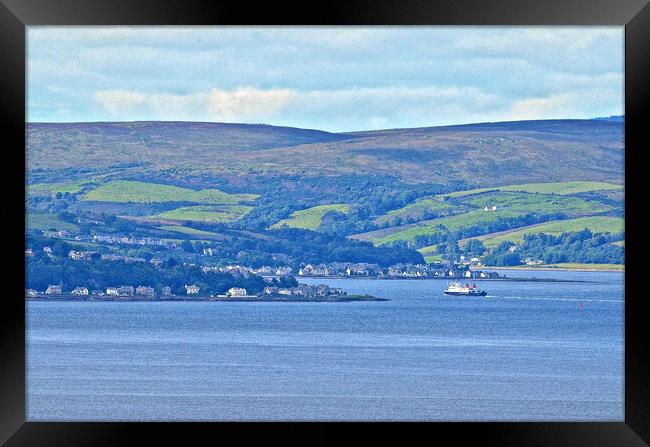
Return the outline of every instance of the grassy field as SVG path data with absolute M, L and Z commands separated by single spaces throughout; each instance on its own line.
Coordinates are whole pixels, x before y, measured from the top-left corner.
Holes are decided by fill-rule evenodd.
M 480 188 L 455 192 L 438 196 L 440 197 L 455 198 L 482 193 L 495 190 L 502 191 L 521 192 L 547 194 L 567 195 L 576 194 L 584 192 L 622 189 L 624 186 L 603 182 L 581 181 L 570 181 L 568 182 L 528 183 L 527 184 L 511 185 L 489 188 Z
M 575 217 L 599 213 L 611 210 L 611 206 L 595 201 L 589 201 L 576 197 L 530 193 L 503 191 L 494 191 L 465 197 L 459 200 L 463 203 L 473 207 L 482 208 L 496 206 L 498 210 L 506 210 L 511 212 L 548 214 L 561 212 L 566 214 L 570 217 Z
M 591 232 L 604 233 L 618 233 L 624 230 L 624 219 L 619 217 L 597 216 L 579 218 L 549 222 L 504 232 L 489 234 L 475 238 L 483 241 L 486 247 L 491 248 L 498 246 L 502 241 L 522 242 L 525 234 L 536 234 L 543 233 L 551 235 L 559 235 L 563 233 L 580 231 L 587 227 Z M 465 240 L 460 243 L 462 244 L 468 240 Z
M 424 247 L 417 250 L 424 256 L 424 258 L 427 263 L 431 263 L 439 261 L 442 261 L 442 254 L 436 254 L 437 245 L 433 245 Z
M 129 202 L 144 203 L 167 202 L 190 202 L 206 204 L 236 204 L 246 201 L 251 201 L 259 196 L 252 194 L 229 194 L 217 189 L 206 189 L 197 191 L 192 189 L 160 184 L 121 180 L 115 180 L 107 183 L 85 194 L 82 199 L 88 201 Z
M 550 194 L 567 195 L 593 191 L 622 189 L 623 186 L 610 183 L 601 182 L 579 181 L 572 181 L 568 182 L 534 183 L 519 185 L 512 185 L 498 188 L 503 191 L 517 191 L 533 193 Z
M 412 219 L 416 221 L 421 219 L 428 213 L 454 214 L 462 212 L 464 208 L 459 206 L 453 205 L 445 202 L 437 198 L 433 197 L 434 198 L 421 198 L 416 200 L 415 203 L 410 204 L 396 210 L 392 210 L 374 219 L 374 223 L 381 224 L 384 222 L 389 222 L 396 218 L 400 218 L 404 220 L 408 219 Z
M 164 225 L 157 227 L 163 230 L 194 236 L 202 237 L 217 238 L 222 239 L 223 237 L 219 234 L 207 231 L 192 228 L 178 225 Z
M 434 254 L 432 255 L 428 255 L 424 256 L 425 262 L 428 263 L 432 263 L 439 262 L 443 260 L 442 254 Z
M 182 207 L 160 213 L 151 217 L 155 219 L 163 219 L 187 221 L 212 222 L 232 222 L 241 218 L 250 212 L 254 208 L 249 206 L 239 205 L 203 206 L 194 206 Z
M 495 221 L 499 218 L 504 218 L 520 216 L 525 213 L 505 210 L 489 211 L 485 211 L 481 210 L 473 210 L 466 213 L 437 219 L 427 220 L 414 224 L 394 228 L 391 234 L 381 235 L 381 232 L 371 232 L 369 237 L 364 240 L 369 240 L 378 245 L 382 245 L 401 240 L 410 241 L 414 240 L 416 236 L 433 234 L 441 231 L 439 226 L 443 226 L 452 231 L 476 225 Z
M 499 191 L 492 189 L 472 190 L 473 194 L 455 197 L 452 204 L 441 202 L 435 199 L 425 199 L 393 212 L 407 214 L 409 209 L 418 209 L 419 203 L 447 206 L 453 211 L 455 204 L 458 211 L 471 210 L 465 212 L 390 228 L 381 229 L 357 235 L 354 238 L 373 242 L 378 245 L 388 244 L 399 240 L 412 241 L 418 236 L 434 234 L 441 230 L 440 226 L 446 227 L 449 231 L 453 231 L 493 222 L 501 218 L 509 218 L 521 216 L 531 212 L 541 215 L 557 213 L 562 213 L 573 218 L 588 216 L 612 210 L 612 206 L 596 201 L 591 201 L 572 196 L 517 192 L 511 191 Z M 492 206 L 496 206 L 496 211 L 492 211 Z
M 349 206 L 345 204 L 332 204 L 328 205 L 321 205 L 293 212 L 289 218 L 282 220 L 271 226 L 271 228 L 279 228 L 284 225 L 293 228 L 297 228 L 313 230 L 317 229 L 320 225 L 323 217 L 328 211 L 335 211 L 343 213 L 347 213 L 349 210 Z
M 453 193 L 442 194 L 436 197 L 443 198 L 457 198 L 466 196 L 471 195 L 478 194 L 490 191 L 499 191 L 499 188 L 478 188 L 474 189 L 466 190 L 451 192 Z
M 437 245 L 433 245 L 429 246 L 418 249 L 418 251 L 424 255 L 433 254 L 437 251 Z
M 93 182 L 90 180 L 84 180 L 80 181 L 55 183 L 39 183 L 26 186 L 28 195 L 46 194 L 54 196 L 57 192 L 63 193 L 67 192 L 73 194 L 80 192 L 84 187 L 86 185 Z
M 58 231 L 62 230 L 74 232 L 78 232 L 80 228 L 76 225 L 62 220 L 56 215 L 47 213 L 31 213 L 26 216 L 26 224 L 28 229 L 45 230 L 47 231 L 53 229 Z

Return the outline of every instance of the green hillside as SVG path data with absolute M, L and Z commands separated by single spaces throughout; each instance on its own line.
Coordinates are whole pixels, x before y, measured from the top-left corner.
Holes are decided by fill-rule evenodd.
M 423 221 L 415 224 L 401 226 L 390 229 L 389 233 L 382 236 L 381 231 L 368 233 L 369 237 L 358 237 L 359 239 L 368 240 L 377 245 L 383 245 L 398 241 L 414 241 L 417 236 L 434 234 L 439 232 L 445 228 L 450 231 L 471 227 L 475 225 L 493 222 L 500 218 L 506 218 L 519 216 L 525 213 L 504 210 L 495 212 L 479 210 L 473 210 L 459 215 L 442 218 Z
M 91 180 L 82 180 L 78 181 L 53 183 L 40 183 L 28 185 L 26 189 L 28 194 L 45 194 L 54 195 L 59 192 L 63 194 L 65 192 L 72 194 L 80 192 L 85 186 L 92 182 Z
M 321 205 L 293 212 L 289 218 L 282 220 L 271 226 L 271 228 L 279 228 L 285 225 L 291 228 L 297 228 L 315 230 L 320 226 L 323 216 L 330 211 L 335 211 L 346 214 L 349 210 L 349 206 L 345 204 L 332 204 L 328 205 Z
M 158 228 L 165 230 L 187 235 L 201 237 L 212 238 L 223 239 L 223 236 L 212 232 L 197 229 L 183 226 L 179 225 L 163 225 Z
M 567 195 L 576 194 L 585 192 L 615 190 L 622 189 L 624 186 L 603 182 L 581 181 L 571 181 L 567 182 L 557 182 L 535 183 L 501 186 L 489 188 L 479 188 L 439 195 L 440 197 L 447 198 L 456 198 L 495 190 L 534 193 Z
M 460 201 L 464 204 L 474 207 L 481 208 L 496 206 L 498 210 L 504 210 L 512 212 L 530 212 L 544 214 L 562 212 L 570 216 L 576 216 L 600 213 L 611 210 L 611 207 L 602 203 L 594 201 L 587 201 L 580 198 L 561 195 L 550 195 L 534 193 L 528 193 L 504 191 L 494 191 L 468 196 L 464 196 Z
M 502 191 L 517 191 L 534 193 L 567 195 L 595 191 L 613 190 L 622 189 L 624 186 L 603 182 L 575 181 L 570 182 L 561 182 L 535 183 L 519 185 L 512 185 L 498 188 Z
M 522 241 L 525 234 L 536 234 L 543 233 L 551 235 L 558 235 L 564 233 L 581 231 L 586 228 L 595 233 L 619 233 L 624 231 L 624 219 L 618 217 L 596 216 L 592 216 L 560 221 L 549 222 L 520 229 L 481 236 L 476 238 L 483 241 L 484 245 L 489 248 L 498 246 L 501 242 L 506 241 L 518 242 Z
M 211 222 L 233 222 L 241 218 L 251 211 L 253 207 L 241 205 L 223 205 L 219 206 L 194 206 L 182 207 L 160 213 L 151 217 L 157 219 L 164 219 L 186 221 Z
M 51 230 L 61 231 L 62 230 L 75 232 L 80 230 L 77 225 L 64 221 L 54 214 L 42 213 L 29 213 L 26 217 L 26 224 L 29 229 L 44 230 L 48 231 Z
M 210 204 L 235 204 L 245 201 L 251 201 L 259 196 L 252 194 L 229 194 L 217 189 L 207 189 L 196 191 L 191 189 L 174 186 L 136 181 L 116 180 L 104 184 L 90 191 L 83 196 L 81 200 L 92 201 L 123 202 L 138 202 L 142 203 L 165 202 L 190 202 Z
M 440 215 L 449 215 L 464 212 L 463 207 L 450 204 L 436 198 L 419 198 L 416 202 L 395 210 L 392 210 L 374 219 L 375 224 L 381 224 L 385 222 L 391 223 L 397 220 L 404 222 L 409 220 L 418 221 L 424 219 L 433 214 Z
M 421 221 L 416 223 L 397 226 L 355 235 L 354 238 L 373 242 L 378 245 L 388 244 L 398 241 L 413 242 L 417 236 L 430 235 L 444 230 L 455 231 L 489 223 L 499 220 L 521 216 L 531 213 L 542 215 L 561 213 L 569 217 L 577 217 L 597 214 L 610 211 L 613 207 L 597 201 L 589 201 L 575 196 L 488 190 L 476 193 L 476 190 L 464 191 L 472 194 L 457 195 L 445 202 L 439 202 L 434 199 L 427 199 L 423 201 L 417 201 L 413 204 L 396 211 L 403 214 L 410 209 L 417 208 L 429 203 L 440 204 L 459 211 L 459 213 L 451 216 Z

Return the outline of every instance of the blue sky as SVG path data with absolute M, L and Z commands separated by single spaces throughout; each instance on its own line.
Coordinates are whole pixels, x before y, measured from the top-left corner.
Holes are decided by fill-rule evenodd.
M 523 119 L 582 118 L 623 114 L 624 28 L 616 27 L 208 27 L 29 27 L 27 32 L 28 122 L 170 120 L 261 123 L 336 131 L 428 126 Z

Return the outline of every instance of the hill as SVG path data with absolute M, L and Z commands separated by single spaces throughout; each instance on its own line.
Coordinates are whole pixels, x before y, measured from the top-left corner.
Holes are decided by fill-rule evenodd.
M 327 171 L 385 174 L 390 174 L 408 182 L 447 183 L 454 180 L 482 186 L 573 180 L 603 181 L 620 184 L 623 180 L 623 123 L 588 120 L 556 120 L 552 121 L 529 121 L 411 129 L 402 129 L 353 133 L 354 139 L 267 150 L 257 155 L 257 164 L 276 163 L 280 160 L 304 171 Z
M 97 122 L 93 123 L 27 123 L 27 141 L 30 169 L 57 169 L 89 167 L 101 167 L 131 163 L 145 163 L 155 165 L 174 163 L 201 162 L 219 162 L 219 154 L 262 150 L 277 147 L 284 147 L 317 142 L 336 141 L 351 137 L 321 131 L 255 124 L 206 123 L 197 122 Z
M 489 234 L 476 238 L 484 243 L 485 247 L 492 248 L 498 246 L 502 241 L 521 242 L 525 234 L 538 234 L 543 233 L 549 235 L 559 235 L 563 233 L 581 231 L 586 228 L 595 233 L 619 233 L 624 231 L 624 219 L 619 217 L 597 216 L 590 216 L 560 221 L 556 221 L 539 224 L 513 230 Z M 460 240 L 459 244 L 464 245 L 469 240 Z M 622 243 L 616 243 L 618 246 Z
M 385 130 L 337 134 L 319 131 L 262 125 L 210 123 L 162 122 L 49 124 L 27 124 L 28 156 L 31 171 L 44 170 L 119 168 L 139 166 L 148 173 L 165 170 L 168 175 L 229 174 L 239 176 L 270 172 L 303 176 L 370 175 L 390 175 L 406 182 L 447 184 L 451 181 L 464 181 L 471 185 L 485 187 L 502 185 L 559 181 L 592 181 L 622 184 L 624 168 L 623 122 L 596 120 L 547 120 L 475 124 L 456 126 Z

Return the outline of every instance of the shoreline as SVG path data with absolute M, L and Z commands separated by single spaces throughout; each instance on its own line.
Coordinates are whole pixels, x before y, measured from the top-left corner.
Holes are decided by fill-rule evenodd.
M 25 301 L 90 301 L 113 302 L 331 302 L 329 303 L 342 302 L 379 301 L 390 301 L 389 299 L 376 297 L 366 294 L 342 295 L 338 295 L 314 297 L 308 297 L 277 295 L 238 297 L 201 296 L 189 298 L 185 297 L 159 298 L 153 298 L 140 296 L 124 297 L 82 296 L 83 297 L 66 294 L 62 294 L 53 296 L 25 296 Z
M 612 272 L 624 272 L 625 270 L 624 265 L 620 268 L 588 268 L 552 267 L 548 266 L 542 267 L 514 266 L 507 266 L 502 267 L 492 266 L 483 266 L 484 269 L 495 270 L 502 270 L 525 271 L 556 271 L 579 272 L 603 272 L 607 273 Z
M 508 277 L 492 278 L 438 277 L 421 277 L 417 278 L 409 277 L 392 277 L 388 278 L 384 277 L 359 277 L 337 276 L 311 276 L 307 277 L 300 277 L 301 279 L 336 280 L 353 280 L 355 279 L 385 281 L 406 280 L 420 281 L 427 280 L 437 280 L 463 282 L 474 282 L 493 281 L 497 282 L 501 281 L 514 282 L 556 282 L 585 283 L 591 283 L 594 281 L 565 279 L 545 278 L 535 278 L 537 277 L 528 278 Z M 560 270 L 558 269 L 550 269 L 553 270 Z

